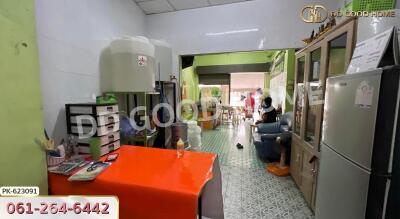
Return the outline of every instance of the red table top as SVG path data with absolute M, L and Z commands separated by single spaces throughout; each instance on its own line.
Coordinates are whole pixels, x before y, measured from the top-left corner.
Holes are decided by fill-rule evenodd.
M 216 154 L 185 151 L 183 158 L 177 158 L 176 151 L 174 150 L 157 149 L 131 146 L 123 146 L 115 152 L 120 155 L 117 160 L 93 181 L 87 182 L 69 182 L 65 176 L 49 173 L 49 186 L 50 194 L 55 195 L 114 195 L 118 196 L 120 205 L 120 219 L 137 218 L 181 218 L 196 218 L 197 214 L 198 198 L 204 186 L 213 176 L 213 164 L 216 158 Z

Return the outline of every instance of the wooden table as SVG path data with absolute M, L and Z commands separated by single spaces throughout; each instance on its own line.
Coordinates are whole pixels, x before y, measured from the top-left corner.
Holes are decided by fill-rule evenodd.
M 120 200 L 120 219 L 143 218 L 149 219 L 156 218 L 174 218 L 179 219 L 196 218 L 198 213 L 211 218 L 223 218 L 223 211 L 221 177 L 216 154 L 185 151 L 183 158 L 178 159 L 175 150 L 171 150 L 128 146 L 122 146 L 117 152 L 119 156 L 117 160 L 93 181 L 87 182 L 69 182 L 65 176 L 49 173 L 49 190 L 51 195 L 116 195 Z

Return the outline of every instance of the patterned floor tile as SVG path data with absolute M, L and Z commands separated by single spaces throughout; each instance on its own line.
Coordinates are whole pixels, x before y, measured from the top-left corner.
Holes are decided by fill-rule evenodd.
M 265 163 L 258 159 L 254 147 L 245 136 L 244 126 L 242 125 L 235 127 L 231 125 L 224 125 L 215 130 L 205 131 L 202 135 L 202 146 L 201 151 L 210 152 L 218 154 L 221 169 L 222 177 L 224 208 L 225 219 L 245 219 L 249 218 L 262 219 L 313 219 L 314 217 L 312 212 L 308 207 L 300 192 L 293 181 L 290 177 L 277 177 L 265 171 Z M 244 148 L 240 150 L 235 147 L 238 142 L 244 145 Z

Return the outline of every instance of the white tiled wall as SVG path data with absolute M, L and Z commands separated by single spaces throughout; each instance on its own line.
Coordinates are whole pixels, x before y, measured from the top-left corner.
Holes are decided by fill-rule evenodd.
M 36 0 L 36 10 L 37 36 L 39 49 L 44 117 L 45 127 L 50 135 L 59 141 L 66 135 L 66 127 L 64 107 L 65 103 L 73 103 L 94 101 L 93 97 L 100 93 L 100 72 L 107 70 L 100 66 L 100 58 L 103 50 L 113 37 L 124 35 L 143 35 L 145 31 L 145 16 L 133 1 L 129 0 Z
M 294 48 L 305 46 L 300 40 L 310 36 L 312 29 L 318 29 L 318 24 L 307 24 L 302 21 L 300 17 L 301 9 L 305 6 L 311 4 L 319 4 L 323 5 L 330 11 L 337 8 L 338 1 L 326 0 L 255 0 L 232 4 L 188 10 L 146 16 L 147 33 L 150 37 L 164 39 L 172 45 L 176 55 L 198 54 L 239 51 L 266 50 L 271 49 Z M 174 72 L 178 72 L 178 59 L 175 55 Z
M 142 12 L 132 0 L 36 0 L 37 37 L 39 46 L 45 126 L 49 133 L 59 141 L 66 132 L 64 104 L 70 103 L 94 101 L 93 97 L 100 93 L 100 87 L 105 80 L 100 80 L 100 72 L 108 71 L 109 65 L 103 63 L 100 68 L 100 60 L 106 53 L 104 49 L 113 37 L 124 35 L 144 35 L 158 39 L 165 39 L 172 45 L 174 52 L 174 72 L 178 77 L 178 55 L 219 52 L 260 50 L 299 47 L 303 46 L 300 39 L 307 37 L 316 25 L 306 24 L 300 20 L 299 15 L 301 8 L 307 4 L 322 4 L 331 10 L 336 9 L 339 0 L 316 0 L 312 2 L 305 0 L 255 0 L 241 3 L 146 16 Z M 257 31 L 237 34 L 217 35 L 207 35 L 207 33 L 218 33 L 256 28 Z

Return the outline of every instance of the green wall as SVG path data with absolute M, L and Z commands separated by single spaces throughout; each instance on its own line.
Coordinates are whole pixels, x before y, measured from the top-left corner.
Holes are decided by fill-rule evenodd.
M 0 186 L 10 185 L 29 186 L 39 186 L 42 194 L 47 194 L 47 181 L 46 158 L 44 153 L 34 142 L 34 138 L 43 136 L 43 125 L 41 105 L 40 80 L 38 57 L 38 51 L 36 43 L 36 39 L 34 9 L 34 0 L 0 0 L 0 86 L 1 90 L 0 101 L 1 105 L 0 110 L 0 120 L 2 124 L 0 128 L 1 137 L 0 142 Z
M 293 99 L 294 101 L 294 90 L 295 70 L 295 51 L 294 49 L 290 49 L 286 51 L 285 58 L 285 70 L 287 75 L 286 88 L 287 95 L 289 95 L 292 101 Z M 293 103 L 287 99 L 286 98 L 285 106 L 286 112 L 293 111 Z
M 396 7 L 396 0 L 388 1 L 390 0 L 382 0 L 368 1 L 355 0 L 351 1 L 347 1 L 346 5 L 340 9 L 343 13 L 347 11 L 370 11 L 368 12 L 375 11 L 388 10 L 395 9 Z M 399 0 L 397 0 L 398 4 Z
M 198 102 L 200 93 L 199 87 L 199 78 L 195 70 L 197 66 L 227 65 L 242 64 L 253 64 L 271 62 L 276 51 L 254 51 L 252 52 L 243 52 L 227 53 L 217 54 L 199 55 L 195 56 L 193 66 L 183 69 L 181 75 L 181 87 L 185 80 L 188 92 L 188 98 Z M 265 84 L 266 88 L 269 88 L 270 74 L 266 72 L 265 77 Z
M 294 89 L 294 83 L 295 61 L 295 50 L 293 49 L 287 49 L 289 50 L 280 51 L 276 52 L 273 58 L 274 58 L 274 63 L 272 64 L 276 64 L 279 60 L 283 59 L 283 68 L 279 68 L 273 69 L 272 70 L 269 80 L 270 80 L 278 76 L 283 76 L 280 74 L 285 74 L 286 80 L 282 86 L 285 86 L 286 97 L 283 102 L 282 105 L 284 112 L 289 112 L 293 110 L 293 102 L 292 104 Z M 270 81 L 267 83 L 269 84 L 272 82 Z M 271 97 L 274 99 L 274 96 Z
M 195 67 L 191 66 L 182 70 L 181 79 L 182 85 L 184 81 L 186 82 L 187 90 L 187 99 L 192 99 L 190 100 L 198 101 L 199 99 L 199 92 L 200 94 L 199 87 L 199 79 L 197 74 L 195 73 L 194 68 Z
M 269 73 L 265 73 L 264 80 L 264 88 L 267 92 L 270 88 L 270 86 L 271 74 Z
M 181 86 L 184 80 L 188 89 L 188 98 L 189 98 L 195 101 L 199 101 L 199 95 L 200 91 L 198 85 L 199 87 L 199 80 L 198 76 L 195 71 L 197 66 L 223 65 L 242 64 L 251 64 L 271 62 L 275 51 L 256 51 L 252 52 L 243 52 L 229 53 L 217 54 L 201 55 L 195 56 L 193 66 L 186 68 L 182 70 L 181 79 Z M 266 74 L 266 82 L 269 82 L 269 74 Z
M 245 52 L 227 53 L 219 54 L 201 55 L 195 56 L 194 65 L 194 66 L 198 66 L 221 65 L 244 64 L 248 64 L 263 63 L 270 62 L 275 51 L 255 51 L 253 52 Z

